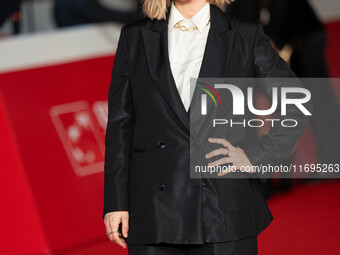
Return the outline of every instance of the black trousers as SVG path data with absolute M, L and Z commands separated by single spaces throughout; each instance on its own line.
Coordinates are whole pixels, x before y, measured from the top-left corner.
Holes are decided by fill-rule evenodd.
M 244 239 L 244 240 L 228 242 L 212 243 L 208 243 L 200 245 L 196 245 L 174 244 L 165 244 L 143 245 L 129 245 L 128 247 L 129 255 L 257 255 L 257 236 L 252 238 Z

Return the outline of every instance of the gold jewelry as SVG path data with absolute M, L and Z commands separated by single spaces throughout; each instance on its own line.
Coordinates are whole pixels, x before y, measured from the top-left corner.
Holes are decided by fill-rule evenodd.
M 198 30 L 197 26 L 192 27 L 188 28 L 185 26 L 178 24 L 182 21 L 177 22 L 174 26 L 175 28 L 179 28 L 181 31 L 186 32 L 195 32 L 193 31 Z M 210 19 L 206 25 L 206 26 L 210 23 Z
M 186 32 L 192 32 L 196 30 L 198 30 L 197 26 L 192 27 L 188 28 L 185 26 L 180 25 L 178 21 L 174 26 L 175 28 L 179 28 L 181 31 Z

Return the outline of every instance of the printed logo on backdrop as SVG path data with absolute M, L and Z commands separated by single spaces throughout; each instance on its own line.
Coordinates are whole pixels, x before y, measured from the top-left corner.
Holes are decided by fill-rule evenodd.
M 104 167 L 104 154 L 105 152 L 104 141 L 107 119 L 107 102 L 97 102 L 93 104 L 92 109 L 86 101 L 77 102 L 54 106 L 50 110 L 50 114 L 51 118 L 64 149 L 69 159 L 75 174 L 79 176 L 85 176 L 103 171 Z

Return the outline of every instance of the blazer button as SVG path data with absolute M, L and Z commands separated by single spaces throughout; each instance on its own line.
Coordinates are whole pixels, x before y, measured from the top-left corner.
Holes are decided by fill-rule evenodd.
M 161 191 L 165 189 L 165 184 L 159 184 L 158 186 L 158 190 Z
M 206 183 L 204 182 L 202 182 L 202 187 L 205 188 L 206 187 Z
M 166 145 L 162 142 L 161 141 L 158 145 L 158 148 L 161 149 L 165 149 Z

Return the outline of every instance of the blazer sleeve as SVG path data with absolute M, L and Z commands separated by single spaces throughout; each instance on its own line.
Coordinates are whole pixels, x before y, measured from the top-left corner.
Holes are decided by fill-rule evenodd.
M 308 124 L 310 117 L 305 115 L 296 107 L 292 105 L 287 105 L 287 113 L 284 117 L 288 119 L 295 119 L 299 124 L 293 128 L 282 127 L 281 125 L 276 125 L 270 129 L 269 133 L 261 136 L 257 145 L 244 150 L 253 166 L 277 165 L 281 163 L 287 158 Z M 258 25 L 253 48 L 253 56 L 255 77 L 259 78 L 263 78 L 258 84 L 271 100 L 272 90 L 273 85 L 279 89 L 282 87 L 304 87 L 287 64 L 278 54 L 273 48 L 269 39 L 264 33 L 262 25 Z M 266 173 L 257 173 L 257 176 L 252 177 L 259 178 L 263 183 L 269 178 L 270 174 Z M 311 100 L 303 105 L 311 113 L 313 108 Z M 296 93 L 289 93 L 287 98 L 298 98 L 303 95 Z M 277 110 L 275 119 L 282 119 L 281 113 Z M 279 93 L 278 106 L 280 110 L 281 93 Z
M 113 65 L 111 81 L 108 93 L 108 117 L 105 140 L 105 152 L 104 175 L 104 200 L 103 219 L 106 213 L 116 211 L 128 211 L 128 182 L 130 158 L 132 145 L 131 146 L 134 126 L 134 113 L 132 93 L 128 68 L 128 51 L 126 45 L 123 26 L 120 36 Z

